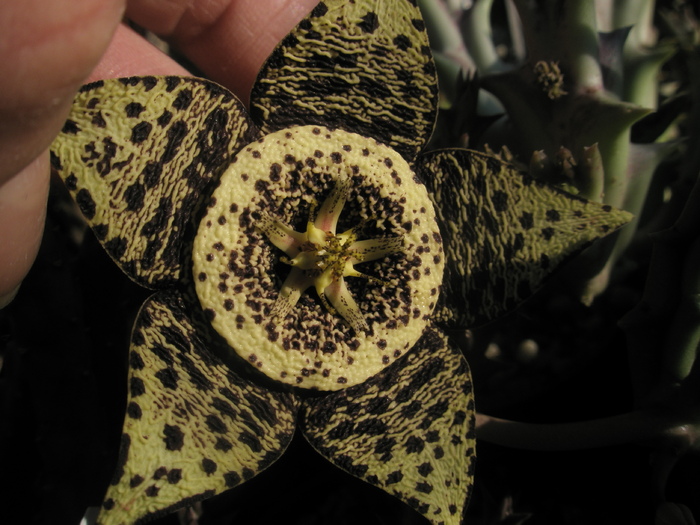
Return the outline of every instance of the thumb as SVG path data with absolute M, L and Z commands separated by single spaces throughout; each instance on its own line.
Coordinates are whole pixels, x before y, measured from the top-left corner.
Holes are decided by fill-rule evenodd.
M 4 58 L 0 63 L 0 143 L 0 308 L 7 304 L 31 266 L 39 246 L 42 233 L 49 179 L 48 147 L 64 122 L 76 91 L 98 61 L 107 46 L 124 10 L 124 0 L 50 0 L 25 0 L 21 2 L 0 2 L 0 49 Z

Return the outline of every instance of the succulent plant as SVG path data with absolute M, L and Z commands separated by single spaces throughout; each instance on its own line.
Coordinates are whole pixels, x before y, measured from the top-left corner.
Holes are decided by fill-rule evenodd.
M 532 2 L 516 0 L 507 2 L 510 53 L 499 52 L 490 18 L 494 5 L 491 0 L 478 0 L 465 9 L 450 10 L 449 3 L 442 0 L 422 0 L 430 36 L 440 60 L 441 82 L 446 86 L 445 105 L 451 108 L 437 136 L 440 144 L 456 144 L 468 137 L 473 148 L 485 142 L 493 148 L 505 145 L 523 162 L 529 165 L 531 176 L 560 186 L 582 197 L 629 211 L 635 216 L 632 225 L 585 255 L 570 276 L 571 287 L 577 288 L 584 302 L 589 303 L 605 289 L 612 268 L 633 237 L 655 168 L 678 146 L 677 142 L 637 144 L 631 141 L 631 126 L 657 108 L 657 84 L 654 80 L 663 64 L 677 51 L 673 44 L 656 42 L 652 21 L 654 2 L 648 1 L 633 4 L 612 1 Z M 478 114 L 501 117 L 481 131 L 474 128 Z M 466 99 L 478 97 L 477 108 Z
M 457 148 L 426 151 L 437 111 L 438 93 L 435 70 L 420 10 L 409 0 L 323 1 L 278 46 L 263 67 L 253 89 L 251 115 L 229 91 L 207 80 L 181 77 L 136 77 L 96 82 L 82 87 L 62 132 L 52 147 L 52 167 L 61 176 L 100 242 L 121 269 L 138 284 L 156 290 L 139 312 L 131 337 L 129 391 L 119 464 L 102 506 L 100 524 L 128 523 L 168 513 L 244 482 L 272 464 L 288 445 L 296 425 L 319 453 L 347 472 L 393 494 L 435 523 L 460 523 L 471 492 L 474 463 L 474 403 L 468 365 L 450 333 L 491 319 L 515 307 L 576 252 L 631 220 L 629 214 L 536 181 L 506 157 Z
M 518 161 L 528 165 L 530 174 L 588 199 L 632 212 L 634 218 L 628 226 L 581 255 L 558 283 L 574 291 L 594 316 L 610 305 L 621 291 L 639 299 L 637 305 L 618 320 L 626 340 L 633 401 L 630 411 L 607 418 L 548 426 L 502 421 L 487 415 L 478 416 L 478 435 L 486 441 L 533 449 L 591 448 L 610 443 L 651 442 L 653 498 L 658 510 L 657 522 L 694 522 L 685 506 L 665 503 L 666 480 L 683 451 L 697 450 L 697 358 L 700 327 L 697 312 L 698 269 L 697 252 L 700 157 L 697 152 L 700 117 L 699 27 L 696 2 L 511 0 L 499 4 L 492 1 L 420 0 L 438 66 L 442 96 L 441 113 L 433 144 L 445 147 L 456 145 L 507 147 Z M 620 347 L 602 336 L 589 343 L 610 352 Z M 641 269 L 648 271 L 643 291 L 633 274 Z M 604 295 L 616 269 L 611 293 Z

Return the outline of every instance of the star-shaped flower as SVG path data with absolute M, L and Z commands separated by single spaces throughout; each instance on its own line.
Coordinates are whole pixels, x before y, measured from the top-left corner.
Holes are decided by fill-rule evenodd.
M 52 161 L 97 236 L 116 263 L 136 282 L 156 291 L 141 308 L 131 339 L 128 401 L 118 468 L 103 504 L 101 524 L 131 523 L 171 511 L 240 484 L 275 462 L 289 443 L 298 419 L 303 435 L 325 457 L 348 472 L 400 498 L 435 523 L 460 523 L 471 491 L 474 462 L 474 406 L 467 362 L 444 330 L 467 327 L 494 317 L 524 299 L 555 267 L 577 250 L 627 221 L 626 214 L 581 200 L 536 182 L 494 155 L 458 149 L 424 153 L 437 114 L 437 80 L 420 12 L 411 0 L 346 1 L 324 1 L 286 37 L 266 62 L 253 89 L 251 117 L 231 92 L 206 80 L 180 77 L 141 77 L 97 82 L 83 87 L 62 133 L 52 148 Z

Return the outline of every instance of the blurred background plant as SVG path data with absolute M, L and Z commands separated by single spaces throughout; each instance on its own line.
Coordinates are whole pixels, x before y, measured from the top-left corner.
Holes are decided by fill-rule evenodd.
M 630 211 L 636 217 L 630 225 L 584 252 L 542 292 L 514 315 L 465 335 L 466 353 L 474 370 L 482 445 L 477 480 L 482 480 L 478 510 L 487 523 L 619 523 L 646 522 L 690 524 L 700 515 L 697 453 L 700 424 L 700 367 L 696 362 L 700 331 L 700 34 L 697 3 L 679 0 L 420 0 L 440 76 L 441 111 L 432 144 L 434 148 L 457 146 L 503 152 L 528 168 L 532 176 L 588 199 Z M 558 450 L 589 450 L 566 466 L 541 468 Z M 606 457 L 606 470 L 586 475 L 588 467 L 579 460 Z M 613 478 L 619 491 L 605 512 L 602 493 Z M 569 489 L 588 495 L 588 504 L 573 505 Z M 569 480 L 562 484 L 540 475 L 542 470 Z M 519 455 L 512 449 L 536 450 L 535 456 Z M 633 481 L 619 476 L 621 470 L 635 473 Z M 513 484 L 528 477 L 541 485 Z M 495 466 L 501 475 L 485 472 Z

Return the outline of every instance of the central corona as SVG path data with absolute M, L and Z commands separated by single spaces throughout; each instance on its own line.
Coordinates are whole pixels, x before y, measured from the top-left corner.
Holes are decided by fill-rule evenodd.
M 273 379 L 303 388 L 335 390 L 363 382 L 409 351 L 426 327 L 439 295 L 444 265 L 441 239 L 433 208 L 425 188 L 399 153 L 385 145 L 353 133 L 316 126 L 304 126 L 276 131 L 242 149 L 222 176 L 198 229 L 193 252 L 193 274 L 197 295 L 215 330 L 225 338 L 231 348 L 251 365 Z
M 348 194 L 350 184 L 347 178 L 339 181 L 314 218 L 312 213 L 307 222 L 305 233 L 296 232 L 283 223 L 264 215 L 259 228 L 275 246 L 288 255 L 280 260 L 292 266 L 292 270 L 286 279 L 271 314 L 279 318 L 284 318 L 296 303 L 303 291 L 312 286 L 316 289 L 318 296 L 328 311 L 341 315 L 356 332 L 367 332 L 369 328 L 346 286 L 344 277 L 360 277 L 384 283 L 378 279 L 357 271 L 354 265 L 382 258 L 401 249 L 403 237 L 389 237 L 357 241 L 358 232 L 362 230 L 364 221 L 340 234 L 336 234 L 337 223 Z

